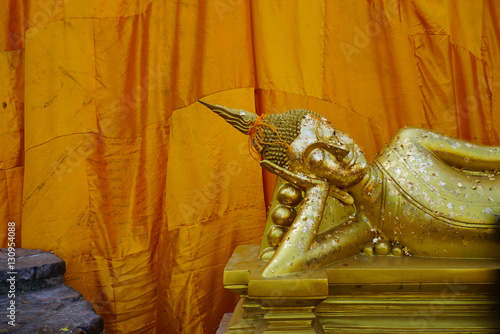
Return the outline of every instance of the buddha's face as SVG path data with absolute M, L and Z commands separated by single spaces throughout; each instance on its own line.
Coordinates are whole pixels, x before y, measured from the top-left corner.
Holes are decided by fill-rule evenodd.
M 293 151 L 288 153 L 290 161 L 290 169 L 295 172 L 303 173 L 318 178 L 323 178 L 333 185 L 345 188 L 353 185 L 359 181 L 364 175 L 367 165 L 367 161 L 364 155 L 358 146 L 351 137 L 336 129 L 325 119 L 316 117 L 307 114 L 303 119 L 301 125 L 301 131 L 299 135 L 291 144 Z

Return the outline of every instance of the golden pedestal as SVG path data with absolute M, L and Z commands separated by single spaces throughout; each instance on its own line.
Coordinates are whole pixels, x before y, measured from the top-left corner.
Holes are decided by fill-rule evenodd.
M 449 259 L 385 256 L 372 256 L 358 255 L 320 269 L 274 278 L 264 278 L 260 276 L 266 262 L 258 260 L 259 245 L 238 246 L 227 264 L 224 273 L 224 287 L 240 295 L 242 299 L 233 316 L 227 333 L 500 333 L 497 280 L 500 267 L 499 261 L 488 259 Z

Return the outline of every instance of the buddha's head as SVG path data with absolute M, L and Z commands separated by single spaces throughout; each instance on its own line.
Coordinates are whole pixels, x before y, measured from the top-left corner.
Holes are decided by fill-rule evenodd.
M 251 136 L 252 144 L 264 159 L 296 173 L 300 173 L 328 180 L 330 184 L 340 187 L 348 187 L 358 182 L 363 176 L 367 166 L 367 160 L 358 146 L 351 137 L 336 129 L 324 118 L 314 112 L 302 109 L 291 110 L 281 114 L 268 115 L 262 118 L 243 110 L 234 110 L 217 105 L 213 105 L 200 101 L 222 117 L 240 131 Z

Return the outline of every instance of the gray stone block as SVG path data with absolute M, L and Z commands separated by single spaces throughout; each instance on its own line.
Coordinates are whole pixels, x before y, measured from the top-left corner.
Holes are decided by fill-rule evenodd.
M 0 333 L 19 333 L 23 334 L 44 333 L 67 333 L 103 334 L 104 327 L 102 318 L 96 313 L 90 302 L 84 300 L 81 294 L 63 283 L 63 275 L 65 271 L 65 262 L 54 254 L 40 250 L 17 249 L 15 253 L 15 270 L 10 269 L 7 261 L 9 257 L 7 249 L 0 249 Z M 9 325 L 8 308 L 14 302 L 15 307 L 15 326 Z M 11 281 L 6 280 L 12 276 L 16 277 L 11 289 Z M 14 290 L 15 297 L 8 295 Z M 12 275 L 10 271 L 16 271 L 17 275 Z

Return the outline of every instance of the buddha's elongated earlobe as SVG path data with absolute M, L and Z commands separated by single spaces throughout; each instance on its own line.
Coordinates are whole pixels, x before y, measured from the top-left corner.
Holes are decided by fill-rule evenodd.
M 330 188 L 329 195 L 333 197 L 338 199 L 344 203 L 348 205 L 350 205 L 354 203 L 354 198 L 347 192 L 335 186 L 331 185 Z

